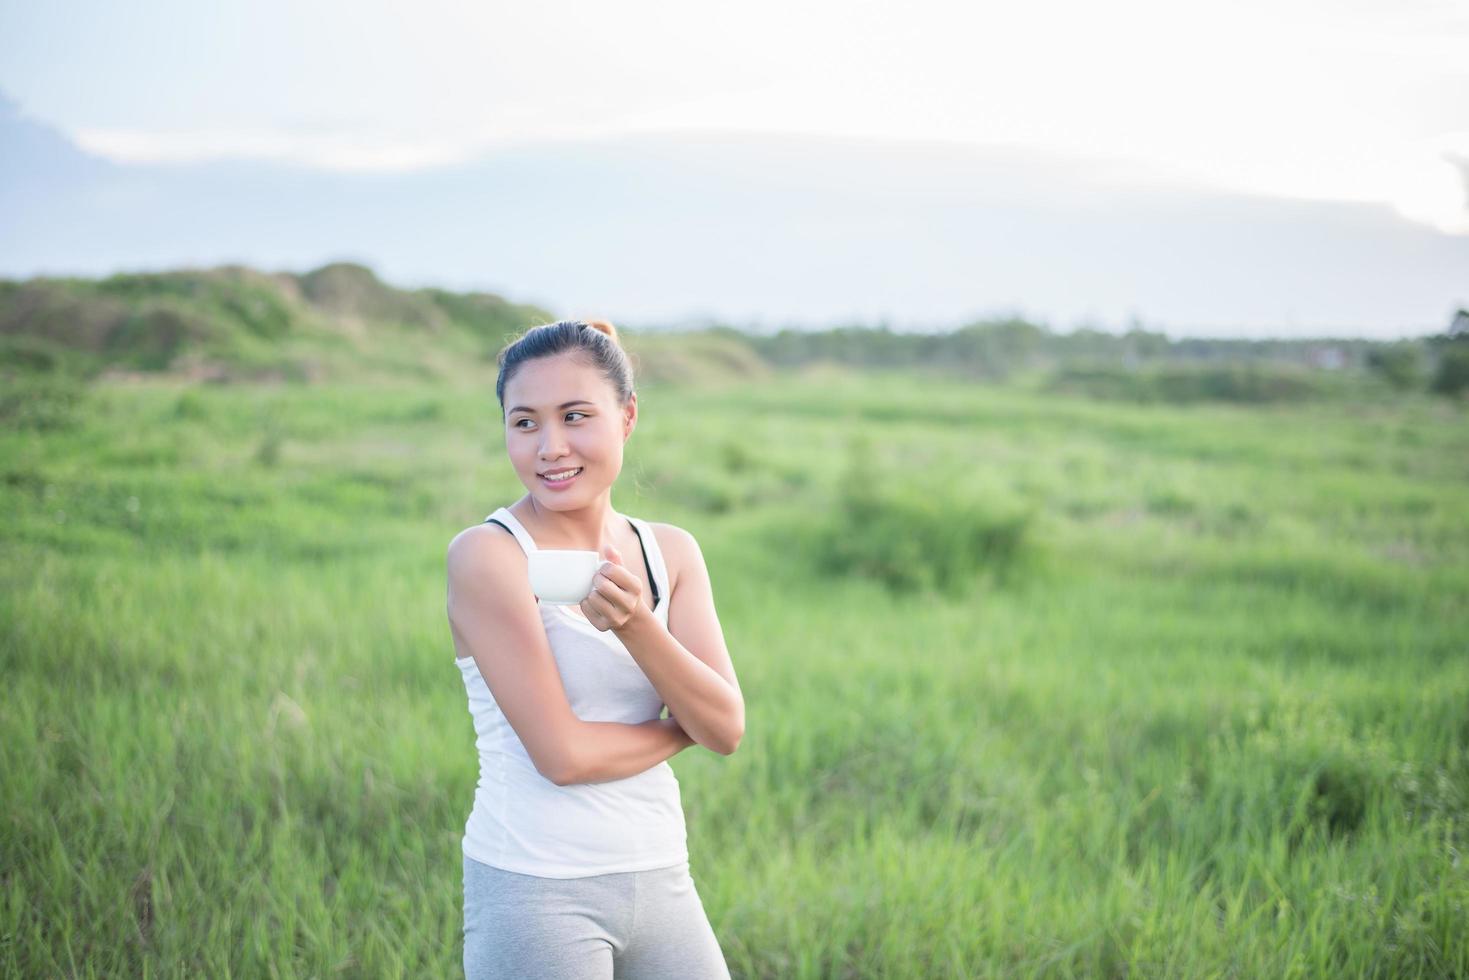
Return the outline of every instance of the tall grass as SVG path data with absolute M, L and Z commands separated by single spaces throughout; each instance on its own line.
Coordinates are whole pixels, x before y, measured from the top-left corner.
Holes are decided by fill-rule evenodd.
M 733 757 L 694 748 L 677 756 L 695 880 L 735 976 L 1461 976 L 1469 974 L 1469 602 L 1469 436 L 1461 406 L 1410 397 L 1386 404 L 1155 407 L 836 371 L 730 387 L 645 387 L 615 507 L 692 530 L 701 541 L 747 704 L 747 736 Z M 522 494 L 507 464 L 492 389 L 403 382 L 394 385 L 266 386 L 99 385 L 53 409 L 67 424 L 40 424 L 12 411 L 0 433 L 0 502 L 8 516 L 0 566 L 0 792 L 0 973 L 9 976 L 455 976 L 460 958 L 459 841 L 476 780 L 473 734 L 444 618 L 443 549 L 455 532 Z

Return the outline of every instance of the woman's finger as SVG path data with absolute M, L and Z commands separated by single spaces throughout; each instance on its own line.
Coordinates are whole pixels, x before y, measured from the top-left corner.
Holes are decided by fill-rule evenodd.
M 616 622 L 619 618 L 618 614 L 619 606 L 616 600 L 610 596 L 606 590 L 612 588 L 609 584 L 594 583 L 593 589 L 583 601 L 582 606 L 589 619 L 595 616 L 601 617 L 603 622 L 609 623 Z
M 627 591 L 631 591 L 640 585 L 635 575 L 628 568 L 613 562 L 604 562 L 600 569 L 599 574 L 618 587 Z

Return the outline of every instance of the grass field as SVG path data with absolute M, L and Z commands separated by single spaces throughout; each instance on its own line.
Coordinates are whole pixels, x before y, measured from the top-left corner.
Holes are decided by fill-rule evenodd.
M 1130 406 L 900 375 L 869 377 L 830 369 L 725 386 L 649 386 L 613 505 L 625 513 L 682 525 L 700 538 L 747 705 L 747 735 L 733 757 L 693 748 L 672 759 L 683 788 L 693 874 L 735 977 L 989 976 L 1469 976 L 1469 431 L 1464 406 L 1427 398 L 1266 406 Z M 519 497 L 488 372 L 480 387 L 111 383 L 0 431 L 0 501 L 4 507 L 0 729 L 0 974 L 30 977 L 449 977 L 460 970 L 460 837 L 476 779 L 473 734 L 444 613 L 444 548 L 457 531 Z

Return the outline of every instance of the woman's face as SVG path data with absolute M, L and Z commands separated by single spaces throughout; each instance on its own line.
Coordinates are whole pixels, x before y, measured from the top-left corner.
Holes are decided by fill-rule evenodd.
M 539 502 L 552 509 L 572 509 L 584 506 L 611 488 L 622 468 L 624 444 L 636 421 L 636 396 L 632 395 L 626 408 L 619 406 L 611 384 L 597 371 L 568 352 L 524 362 L 504 387 L 507 450 L 518 477 Z M 543 474 L 580 467 L 581 472 L 564 485 L 547 482 Z

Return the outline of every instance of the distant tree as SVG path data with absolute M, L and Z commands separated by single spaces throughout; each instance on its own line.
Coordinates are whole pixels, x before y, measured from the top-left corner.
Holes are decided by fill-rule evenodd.
M 1370 371 L 1380 376 L 1395 388 L 1402 390 L 1420 386 L 1423 378 L 1421 349 L 1415 341 L 1401 341 L 1396 343 L 1375 346 L 1366 353 L 1366 365 Z
M 1452 338 L 1469 335 L 1469 310 L 1463 309 L 1458 309 L 1452 320 L 1446 335 Z
M 978 321 L 967 324 L 944 338 L 942 354 L 987 376 L 1002 378 L 1015 369 L 1023 367 L 1044 351 L 1052 336 L 1047 329 L 1017 316 L 1002 319 Z
M 1456 397 L 1469 389 L 1469 334 L 1462 334 L 1442 346 L 1437 368 L 1432 387 L 1435 392 Z

